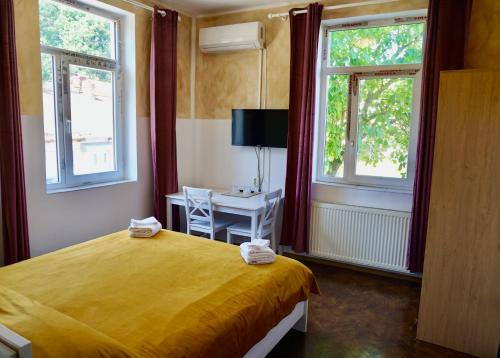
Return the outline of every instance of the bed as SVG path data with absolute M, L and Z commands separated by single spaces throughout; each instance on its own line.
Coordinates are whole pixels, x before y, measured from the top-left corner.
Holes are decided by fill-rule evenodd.
M 155 357 L 162 356 L 213 357 L 236 356 L 261 357 L 268 353 L 291 327 L 305 331 L 307 320 L 307 302 L 309 294 L 318 292 L 318 287 L 310 270 L 297 261 L 281 256 L 271 265 L 246 265 L 240 257 L 238 247 L 189 235 L 163 230 L 153 239 L 132 239 L 123 231 L 44 255 L 0 269 L 0 353 L 2 348 L 14 350 L 18 357 L 56 357 L 79 356 L 106 357 Z

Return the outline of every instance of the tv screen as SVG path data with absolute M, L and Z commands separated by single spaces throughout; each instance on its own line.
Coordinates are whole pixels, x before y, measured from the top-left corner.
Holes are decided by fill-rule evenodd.
M 256 146 L 282 148 L 287 148 L 288 116 L 288 110 L 274 109 L 232 109 L 232 145 L 239 146 Z

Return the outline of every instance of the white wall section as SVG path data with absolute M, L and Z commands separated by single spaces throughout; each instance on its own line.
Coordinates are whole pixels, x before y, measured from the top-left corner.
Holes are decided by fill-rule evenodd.
M 230 189 L 232 184 L 245 185 L 251 185 L 253 179 L 257 174 L 257 163 L 253 147 L 231 146 L 231 120 L 224 119 L 216 120 L 197 119 L 191 120 L 182 119 L 177 121 L 178 166 L 179 170 L 179 185 L 191 185 L 224 189 Z M 412 197 L 410 193 L 371 188 L 313 183 L 313 201 L 402 211 L 410 212 Z M 266 149 L 264 190 L 285 188 L 286 166 L 286 149 L 272 148 L 270 158 Z
M 28 214 L 31 255 L 35 256 L 127 228 L 130 218 L 136 218 L 146 217 L 152 214 L 152 174 L 150 146 L 149 118 L 137 118 L 137 160 L 138 170 L 137 181 L 132 181 L 100 187 L 50 194 L 46 194 L 45 175 L 44 140 L 43 121 L 42 117 L 22 116 L 22 123 Z
M 225 189 L 230 189 L 231 185 L 253 185 L 253 180 L 257 175 L 257 158 L 253 147 L 231 146 L 231 121 L 226 119 L 216 120 L 208 120 L 196 119 L 194 120 L 177 120 L 177 132 L 179 179 L 180 185 L 184 184 Z M 286 149 L 272 148 L 270 157 L 267 149 L 264 163 L 265 171 L 265 177 L 263 185 L 264 190 L 284 188 L 286 167 Z

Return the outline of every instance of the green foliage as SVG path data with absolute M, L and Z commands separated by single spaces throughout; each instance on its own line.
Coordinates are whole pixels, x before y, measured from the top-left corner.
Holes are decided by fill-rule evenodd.
M 374 167 L 387 158 L 397 165 L 401 177 L 406 177 L 413 92 L 413 79 L 408 77 L 379 77 L 375 78 L 362 79 L 359 83 L 358 130 L 357 137 L 358 147 L 357 160 Z M 346 66 L 367 66 L 420 63 L 422 58 L 423 23 L 361 29 L 333 31 L 330 35 L 329 61 L 331 66 L 341 67 Z M 343 162 L 347 132 L 348 86 L 348 75 L 331 75 L 328 79 L 326 132 L 324 174 L 335 175 Z
M 360 66 L 402 64 L 408 64 L 421 63 L 422 55 L 423 23 L 398 25 L 357 29 L 333 31 L 330 34 L 330 46 L 329 65 L 337 67 L 350 66 Z
M 39 7 L 40 35 L 40 43 L 44 45 L 106 58 L 113 58 L 114 25 L 111 21 L 49 0 L 39 0 Z M 111 74 L 101 71 L 93 71 L 89 69 L 81 69 L 83 75 L 92 79 L 109 80 Z M 42 78 L 45 82 L 50 79 L 50 75 L 52 71 L 50 59 L 42 59 Z
M 42 53 L 41 57 L 42 77 L 42 81 L 51 81 L 53 80 L 52 75 L 53 74 L 52 69 L 53 65 L 52 62 L 52 58 L 50 55 L 44 54 Z
M 406 178 L 411 119 L 413 88 L 413 78 L 372 78 L 360 81 L 359 95 L 358 130 L 358 160 L 375 167 L 387 157 L 398 166 L 398 170 L 402 178 Z
M 338 170 L 342 164 L 345 148 L 347 124 L 348 93 L 349 85 L 349 75 L 333 75 L 328 77 L 328 87 L 327 100 L 328 106 L 327 111 L 325 147 L 324 172 L 327 175 L 336 175 Z

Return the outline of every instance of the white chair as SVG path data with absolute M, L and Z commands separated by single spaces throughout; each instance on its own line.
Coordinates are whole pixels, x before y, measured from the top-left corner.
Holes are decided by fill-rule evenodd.
M 277 247 L 275 229 L 279 206 L 280 206 L 282 190 L 280 189 L 264 195 L 264 204 L 265 202 L 264 210 L 259 219 L 257 233 L 257 239 L 263 239 L 271 234 L 271 247 L 275 252 Z M 227 243 L 232 244 L 232 235 L 235 235 L 247 237 L 251 237 L 251 223 L 247 221 L 243 221 L 232 225 L 227 228 Z
M 193 231 L 209 234 L 211 239 L 214 240 L 216 233 L 225 229 L 233 223 L 228 220 L 214 218 L 213 212 L 212 195 L 212 191 L 208 189 L 193 188 L 184 186 L 183 189 L 185 200 L 186 222 L 187 228 L 187 232 L 189 235 Z

